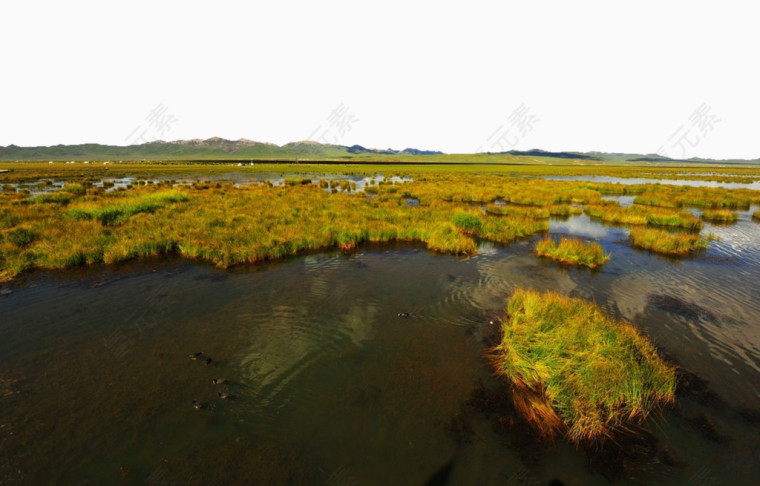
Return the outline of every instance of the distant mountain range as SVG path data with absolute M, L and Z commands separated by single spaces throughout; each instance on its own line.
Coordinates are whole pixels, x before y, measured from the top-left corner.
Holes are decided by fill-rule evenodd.
M 620 162 L 650 162 L 665 163 L 679 161 L 654 154 L 633 154 L 590 152 L 555 152 L 539 150 L 473 154 L 447 154 L 437 151 L 408 148 L 403 150 L 366 148 L 360 145 L 345 146 L 307 141 L 289 143 L 281 146 L 246 139 L 232 140 L 213 137 L 208 139 L 177 140 L 168 142 L 155 141 L 142 144 L 125 146 L 90 144 L 23 147 L 12 145 L 0 148 L 0 160 L 8 161 L 39 160 L 125 160 L 245 161 L 250 160 L 273 161 L 339 161 L 462 162 L 520 162 L 531 161 L 538 162 L 548 159 L 571 159 L 579 161 Z M 685 162 L 722 163 L 756 163 L 760 160 L 718 160 L 692 158 Z
M 201 160 L 240 160 L 255 159 L 259 160 L 328 159 L 349 159 L 364 155 L 391 156 L 443 155 L 443 152 L 421 150 L 410 148 L 399 150 L 388 149 L 384 150 L 370 149 L 357 145 L 349 146 L 326 144 L 311 141 L 293 142 L 281 146 L 244 139 L 234 140 L 213 137 L 208 139 L 177 140 L 168 142 L 157 141 L 136 145 L 121 146 L 96 144 L 62 145 L 30 147 L 23 147 L 12 145 L 0 148 L 0 160 L 83 160 L 87 159 L 102 160 L 122 159 L 127 160 L 157 159 L 178 160 L 184 159 Z

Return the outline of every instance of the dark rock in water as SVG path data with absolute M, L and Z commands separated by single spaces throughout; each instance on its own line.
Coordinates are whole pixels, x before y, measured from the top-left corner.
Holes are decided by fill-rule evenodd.
M 697 304 L 688 302 L 679 298 L 668 295 L 660 294 L 651 294 L 646 298 L 649 304 L 660 310 L 678 315 L 689 320 L 696 320 L 701 318 L 711 320 L 715 320 L 715 316 L 708 310 L 702 307 Z
M 205 365 L 210 365 L 212 361 L 212 359 L 210 358 L 206 358 L 205 363 Z
M 695 374 L 679 367 L 676 394 L 678 396 L 687 396 L 695 399 L 702 404 L 712 407 L 724 408 L 728 406 L 716 393 L 709 389 L 708 382 L 702 379 Z
M 459 411 L 450 421 L 446 428 L 447 433 L 459 444 L 469 444 L 473 442 L 473 437 L 474 433 L 471 424 L 471 417 L 466 414 L 465 411 Z
M 628 431 L 616 433 L 614 437 L 601 446 L 597 444 L 590 444 L 585 446 L 588 467 L 601 474 L 611 482 L 627 479 L 639 478 L 643 473 L 653 470 L 661 464 L 658 455 L 658 439 L 645 429 L 632 428 Z
M 760 410 L 758 410 L 747 408 L 739 408 L 737 411 L 740 416 L 749 423 L 753 425 L 760 425 Z
M 697 429 L 709 440 L 716 443 L 727 443 L 730 439 L 729 437 L 719 432 L 714 422 L 705 415 L 701 413 L 686 420 Z
M 192 405 L 195 410 L 199 410 L 203 408 L 205 406 L 196 400 L 192 400 Z
M 556 479 L 552 479 L 548 484 L 548 486 L 564 486 L 564 484 L 561 480 L 554 478 Z
M 197 352 L 189 355 L 189 359 L 193 360 L 197 360 L 203 353 L 201 352 Z
M 399 313 L 398 316 L 399 317 L 407 318 L 411 316 L 410 315 L 408 312 L 401 312 L 403 313 Z

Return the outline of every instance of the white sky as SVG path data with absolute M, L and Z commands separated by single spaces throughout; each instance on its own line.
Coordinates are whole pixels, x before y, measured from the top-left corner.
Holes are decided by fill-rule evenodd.
M 576 1 L 360 2 L 356 1 L 178 2 L 29 1 L 1 3 L 0 145 L 48 145 L 92 142 L 124 145 L 143 134 L 144 139 L 245 138 L 278 144 L 317 137 L 343 144 L 376 147 L 435 149 L 453 153 L 493 150 L 508 148 L 651 153 L 660 149 L 673 157 L 760 158 L 758 51 L 760 44 L 756 1 Z M 163 129 L 145 120 L 156 107 L 165 108 Z M 520 105 L 530 125 L 511 124 L 510 117 Z M 703 104 L 707 110 L 699 125 L 689 119 Z M 347 108 L 336 124 L 327 119 L 341 106 Z

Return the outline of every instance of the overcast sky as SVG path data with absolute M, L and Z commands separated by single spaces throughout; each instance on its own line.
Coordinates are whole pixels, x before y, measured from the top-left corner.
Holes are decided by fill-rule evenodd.
M 435 149 L 451 153 L 527 149 L 660 153 L 674 157 L 760 158 L 758 51 L 760 44 L 755 2 L 643 1 L 470 2 L 356 1 L 178 2 L 26 1 L 1 4 L 0 145 L 45 145 L 93 142 L 122 145 L 137 141 L 218 137 L 280 143 L 308 139 L 376 147 Z

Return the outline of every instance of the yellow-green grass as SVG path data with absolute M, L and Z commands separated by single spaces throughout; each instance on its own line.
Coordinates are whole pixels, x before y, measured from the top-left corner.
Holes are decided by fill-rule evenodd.
M 738 221 L 738 215 L 735 211 L 716 209 L 704 209 L 702 213 L 701 217 L 708 221 L 722 223 L 732 223 Z
M 641 225 L 648 224 L 658 226 L 664 226 L 679 227 L 698 232 L 704 224 L 689 211 L 677 211 L 669 209 L 644 206 L 635 204 L 627 207 L 609 205 L 586 205 L 584 211 L 591 217 L 600 219 L 606 222 L 618 224 Z
M 750 205 L 757 202 L 760 192 L 749 189 L 734 189 L 680 186 L 667 186 L 649 185 L 647 191 L 641 194 L 634 199 L 635 204 L 675 208 L 687 206 L 691 207 L 715 209 L 748 209 Z
M 758 221 L 760 221 L 760 210 L 756 210 L 753 214 L 752 216 L 753 220 Z
M 575 443 L 602 441 L 633 423 L 639 423 L 660 405 L 673 402 L 676 384 L 675 369 L 660 358 L 651 342 L 630 324 L 608 317 L 593 303 L 556 294 L 517 289 L 508 301 L 508 316 L 502 323 L 502 341 L 493 351 L 492 358 L 497 373 L 511 382 L 515 406 L 527 420 L 546 436 L 552 437 L 562 434 Z
M 630 231 L 630 236 L 633 246 L 666 255 L 679 256 L 688 255 L 707 248 L 709 243 L 707 239 L 702 238 L 699 234 L 693 233 L 676 233 L 658 229 L 646 228 L 635 228 Z
M 546 257 L 561 263 L 585 266 L 594 269 L 609 261 L 610 255 L 605 253 L 601 246 L 596 242 L 587 244 L 580 240 L 562 237 L 558 245 L 551 238 L 545 238 L 537 243 L 535 249 L 537 256 Z
M 115 204 L 103 206 L 95 204 L 83 205 L 71 209 L 66 213 L 68 217 L 79 220 L 95 220 L 104 225 L 116 225 L 122 223 L 132 216 L 139 213 L 152 213 L 169 203 L 187 201 L 186 195 L 176 190 L 170 190 L 146 194 L 122 200 Z
M 510 204 L 506 205 L 488 204 L 486 208 L 487 213 L 497 215 L 516 215 L 539 219 L 546 219 L 552 216 L 567 216 L 581 214 L 582 210 L 581 208 L 565 204 L 555 204 L 543 206 L 525 206 Z
M 425 242 L 432 251 L 459 254 L 471 254 L 477 251 L 476 237 L 503 244 L 548 229 L 548 221 L 520 216 L 499 217 L 483 215 L 481 210 L 464 206 L 454 211 L 449 203 L 434 199 L 425 207 L 407 207 L 405 200 L 395 193 L 383 193 L 374 198 L 340 192 L 331 194 L 313 184 L 277 187 L 258 185 L 235 187 L 230 184 L 197 184 L 190 188 L 168 190 L 149 186 L 114 192 L 90 191 L 73 197 L 67 204 L 41 203 L 17 193 L 0 197 L 0 279 L 7 280 L 29 268 L 65 268 L 86 263 L 112 263 L 139 257 L 175 252 L 186 257 L 210 261 L 222 267 L 285 257 L 303 251 L 335 247 L 350 249 L 363 242 L 380 242 L 396 240 Z M 19 229 L 30 233 L 11 233 Z

